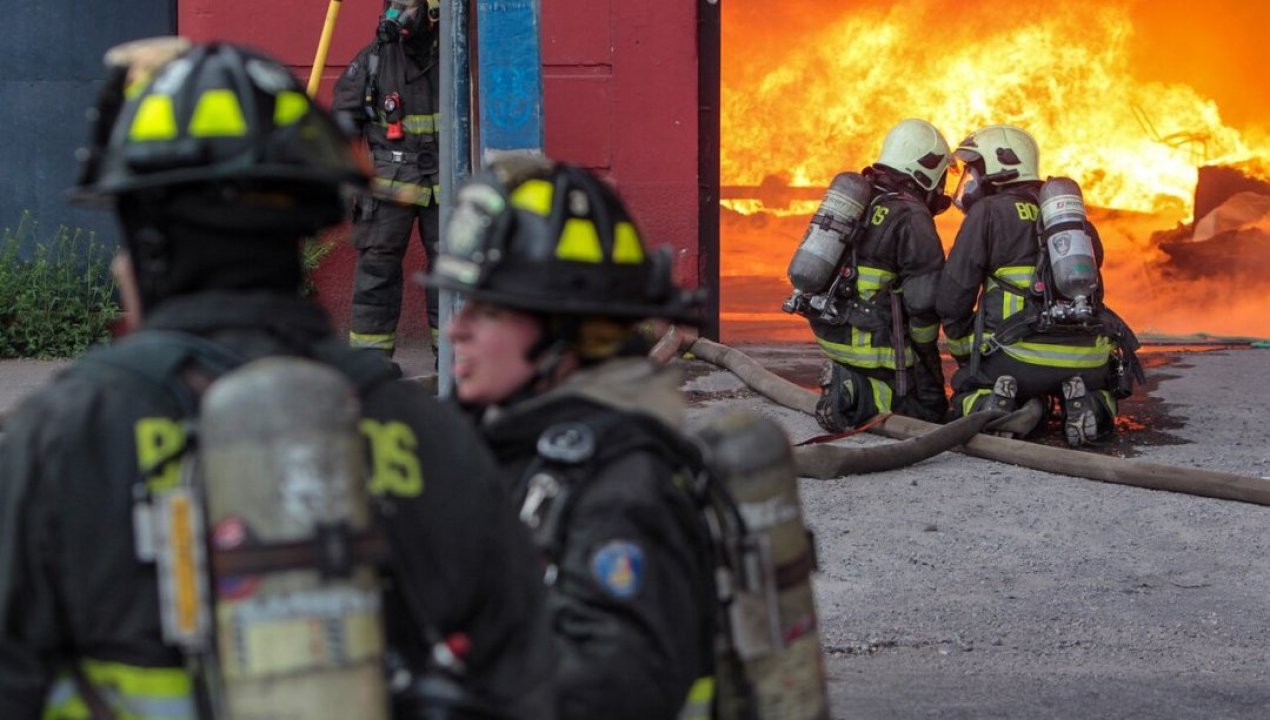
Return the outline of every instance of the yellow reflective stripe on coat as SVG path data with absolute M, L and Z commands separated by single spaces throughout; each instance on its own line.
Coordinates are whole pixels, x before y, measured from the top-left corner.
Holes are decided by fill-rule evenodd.
M 715 680 L 713 676 L 703 676 L 696 680 L 689 691 L 686 701 L 678 716 L 678 720 L 711 720 L 711 713 L 715 690 Z
M 181 668 L 150 668 L 93 660 L 84 660 L 82 664 L 84 675 L 110 707 L 118 720 L 196 720 L 197 716 L 192 696 L 192 684 L 187 673 Z M 67 674 L 59 679 L 50 690 L 42 720 L 90 720 L 92 716 L 73 679 Z
M 432 203 L 432 199 L 439 196 L 440 184 L 435 184 L 430 186 L 380 178 L 374 178 L 375 187 L 381 192 L 393 196 L 394 201 L 403 204 L 411 204 L 426 207 Z
M 885 284 L 891 281 L 896 277 L 896 273 L 887 270 L 860 265 L 857 269 L 858 276 L 857 283 L 857 290 L 863 298 L 867 299 L 871 297 Z
M 816 338 L 823 351 L 831 360 L 856 367 L 874 369 L 879 368 L 895 369 L 895 353 L 891 347 L 876 347 L 871 344 L 872 333 L 852 327 L 852 344 L 849 345 Z M 913 359 L 911 348 L 905 348 L 905 367 L 912 365 Z
M 1011 285 L 1017 289 L 1024 290 L 1028 289 L 1035 271 L 1035 266 L 1004 266 L 991 273 L 994 277 Z
M 911 338 L 914 343 L 927 344 L 935 342 L 938 337 L 939 327 L 938 323 L 927 325 L 918 325 L 910 324 L 909 330 Z
M 1035 270 L 1034 266 L 1005 266 L 998 269 L 993 273 L 993 277 L 1000 283 L 1007 284 L 1018 290 L 1026 291 L 1030 284 Z M 1002 319 L 1008 318 L 1022 311 L 1024 307 L 1025 298 L 1017 293 L 1003 289 L 1002 314 Z M 991 286 L 995 284 L 990 281 Z
M 1092 346 L 1067 345 L 1020 341 L 1009 345 L 1003 345 L 1001 349 L 1014 359 L 1031 364 L 1054 367 L 1073 368 L 1097 368 L 1107 364 L 1111 349 L 1111 340 L 1100 335 Z
M 374 349 L 392 351 L 395 346 L 395 333 L 375 334 L 349 332 L 349 343 L 351 347 L 362 349 Z
M 439 116 L 438 112 L 433 114 L 416 114 L 403 116 L 400 122 L 404 133 L 415 135 L 427 135 L 436 134 Z M 385 128 L 389 125 L 384 113 L 379 111 L 378 126 Z

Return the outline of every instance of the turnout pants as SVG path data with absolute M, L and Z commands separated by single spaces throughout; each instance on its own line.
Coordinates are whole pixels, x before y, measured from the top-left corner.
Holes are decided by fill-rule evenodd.
M 941 388 L 937 393 L 928 388 L 918 389 L 917 374 L 912 367 L 908 369 L 909 394 L 899 398 L 895 393 L 895 372 L 887 368 L 860 368 L 827 359 L 823 367 L 820 380 L 821 395 L 816 408 L 816 416 L 820 425 L 828 432 L 841 432 L 860 425 L 879 414 L 892 412 L 931 422 L 944 422 L 947 403 Z
M 958 417 L 987 408 L 989 404 L 997 378 L 1007 374 L 1017 380 L 1017 391 L 1012 410 L 1020 407 L 1030 399 L 1038 398 L 1045 404 L 1051 396 L 1063 400 L 1061 388 L 1063 381 L 1076 376 L 1082 377 L 1097 419 L 1100 436 L 1107 436 L 1114 428 L 1114 419 L 1117 412 L 1117 403 L 1110 390 L 1112 379 L 1109 365 L 1092 368 L 1076 368 L 1048 366 L 1024 362 L 1010 356 L 1005 351 L 998 351 L 980 359 L 979 373 L 972 373 L 970 365 L 963 366 L 953 375 L 952 385 L 954 393 L 952 401 L 954 417 Z

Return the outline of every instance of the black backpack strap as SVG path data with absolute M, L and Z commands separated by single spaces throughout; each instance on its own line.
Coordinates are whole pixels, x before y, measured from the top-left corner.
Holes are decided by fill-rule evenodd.
M 94 350 L 84 355 L 76 364 L 75 371 L 96 374 L 109 374 L 117 378 L 127 378 L 134 384 L 142 387 L 153 396 L 159 391 L 176 401 L 182 417 L 191 417 L 197 413 L 198 399 L 196 394 L 181 378 L 180 371 L 192 361 L 214 378 L 241 365 L 245 358 L 216 343 L 193 334 L 177 331 L 148 330 L 117 343 Z
M 694 482 L 688 486 L 675 488 L 691 495 L 699 508 L 701 504 L 699 479 L 707 475 L 701 453 L 693 443 L 681 437 L 665 424 L 647 415 L 613 410 L 585 420 L 558 423 L 547 428 L 538 438 L 537 455 L 519 481 L 525 485 L 525 498 L 520 507 L 520 518 L 528 527 L 537 547 L 549 558 L 558 558 L 564 545 L 568 519 L 579 498 L 590 485 L 599 468 L 616 458 L 633 451 L 651 449 L 688 469 Z M 633 423 L 640 431 L 629 431 Z M 612 432 L 620 426 L 624 429 L 621 433 Z

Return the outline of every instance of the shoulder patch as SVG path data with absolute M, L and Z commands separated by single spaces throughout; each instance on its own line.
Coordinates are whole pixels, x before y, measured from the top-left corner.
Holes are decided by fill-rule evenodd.
M 640 546 L 634 542 L 623 540 L 612 540 L 599 547 L 592 555 L 590 566 L 592 575 L 599 585 L 617 599 L 627 600 L 635 596 L 641 588 L 645 570 L 644 554 Z
M 589 426 L 576 422 L 563 422 L 547 428 L 538 439 L 536 448 L 539 455 L 548 460 L 566 464 L 579 464 L 591 458 L 596 450 L 596 441 L 595 434 Z

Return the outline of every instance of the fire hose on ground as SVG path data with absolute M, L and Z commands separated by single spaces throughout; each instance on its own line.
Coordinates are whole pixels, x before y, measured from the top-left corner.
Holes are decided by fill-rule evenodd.
M 1258 478 L 1196 468 L 1186 468 L 1117 458 L 977 433 L 992 416 L 974 420 L 974 414 L 943 426 L 893 414 L 868 431 L 902 441 L 890 445 L 856 448 L 826 445 L 796 448 L 795 453 L 800 471 L 810 477 L 838 477 L 912 465 L 948 448 L 968 455 L 1063 475 L 1132 486 L 1270 506 L 1270 482 Z M 742 352 L 704 338 L 680 337 L 677 341 L 657 344 L 663 358 L 676 348 L 684 348 L 694 356 L 732 372 L 750 388 L 778 404 L 808 414 L 814 413 L 817 395 L 773 373 Z

